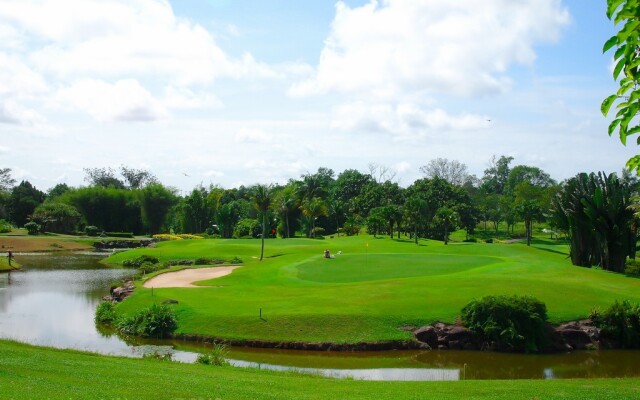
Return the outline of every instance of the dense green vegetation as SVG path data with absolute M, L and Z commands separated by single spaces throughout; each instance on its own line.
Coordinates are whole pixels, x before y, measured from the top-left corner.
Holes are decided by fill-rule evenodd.
M 170 299 L 177 299 L 178 333 L 197 334 L 233 339 L 353 343 L 408 339 L 411 334 L 397 328 L 408 325 L 419 326 L 436 321 L 453 322 L 468 302 L 489 295 L 527 294 L 536 297 L 546 304 L 550 321 L 556 323 L 588 316 L 593 307 L 608 307 L 617 299 L 640 300 L 640 280 L 601 270 L 572 267 L 567 257 L 569 248 L 561 241 L 535 237 L 530 248 L 524 244 L 451 243 L 446 246 L 440 241 L 420 240 L 418 247 L 409 239 L 376 238 L 367 235 L 318 240 L 308 239 L 266 240 L 264 261 L 259 262 L 260 242 L 253 240 L 191 240 L 163 242 L 153 249 L 142 249 L 114 255 L 106 261 L 116 263 L 144 254 L 156 257 L 162 262 L 207 257 L 229 260 L 237 256 L 246 262 L 227 277 L 199 283 L 203 288 L 171 288 L 151 290 L 138 286 L 133 296 L 117 306 L 117 313 L 130 314 L 151 304 Z M 327 248 L 336 256 L 332 259 L 323 259 L 323 250 Z M 259 318 L 261 307 L 263 319 Z
M 194 364 L 183 364 L 147 359 L 130 359 L 63 350 L 39 348 L 7 341 L 0 341 L 0 379 L 2 383 L 2 397 L 10 399 L 28 399 L 37 398 L 60 399 L 78 398 L 89 399 L 119 398 L 123 399 L 144 398 L 166 399 L 173 398 L 268 399 L 333 399 L 338 398 L 361 399 L 420 399 L 425 398 L 458 399 L 462 396 L 467 399 L 582 399 L 587 398 L 610 399 L 637 399 L 640 395 L 639 379 L 513 380 L 507 381 L 413 382 L 374 382 L 328 379 L 310 375 Z

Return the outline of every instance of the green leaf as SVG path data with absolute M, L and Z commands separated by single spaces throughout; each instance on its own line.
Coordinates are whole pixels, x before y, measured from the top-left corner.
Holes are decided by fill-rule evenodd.
M 612 136 L 612 134 L 620 123 L 621 121 L 621 119 L 614 119 L 609 125 L 608 130 L 609 136 Z
M 617 63 L 614 69 L 613 76 L 614 79 L 617 80 L 620 73 L 624 67 L 626 63 L 626 59 L 624 58 Z
M 618 96 L 614 94 L 609 96 L 602 102 L 601 109 L 602 114 L 606 117 L 613 103 L 618 97 Z
M 611 19 L 616 11 L 620 5 L 624 0 L 608 0 L 607 3 L 607 10 L 606 14 L 609 19 Z
M 636 134 L 640 133 L 640 126 L 635 126 L 627 131 L 627 136 L 635 135 Z M 637 140 L 640 140 L 640 138 L 639 136 Z
M 636 155 L 627 161 L 626 165 L 629 169 L 629 170 L 633 172 L 635 170 L 637 174 L 639 174 L 640 176 L 640 155 Z
M 626 53 L 627 45 L 625 44 L 621 44 L 623 45 L 619 46 L 614 55 L 614 59 L 616 59 L 616 60 Z
M 613 36 L 605 42 L 602 53 L 605 53 L 610 49 L 616 45 L 618 44 L 618 40 L 619 40 L 617 36 Z

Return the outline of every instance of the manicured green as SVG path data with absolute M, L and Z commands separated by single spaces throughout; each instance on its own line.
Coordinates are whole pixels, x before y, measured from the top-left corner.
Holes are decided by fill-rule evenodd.
M 317 376 L 196 364 L 185 364 L 149 359 L 132 359 L 104 356 L 74 351 L 40 348 L 8 341 L 0 341 L 0 386 L 3 399 L 103 399 L 107 398 L 132 399 L 216 398 L 223 399 L 426 399 L 536 399 L 637 399 L 640 395 L 640 379 L 541 380 L 431 382 L 373 382 L 321 378 Z
M 324 240 L 302 239 L 273 239 L 265 241 L 265 260 L 259 263 L 260 240 L 185 240 L 159 243 L 157 248 L 140 249 L 112 256 L 106 261 L 116 263 L 144 254 L 158 257 L 160 262 L 203 257 L 229 260 L 237 256 L 245 262 L 227 277 L 199 283 L 203 288 L 144 289 L 139 284 L 133 296 L 117 306 L 117 312 L 125 315 L 167 299 L 176 299 L 180 304 L 174 305 L 179 321 L 178 333 L 203 335 L 231 339 L 351 343 L 409 339 L 412 334 L 397 328 L 408 325 L 419 326 L 437 321 L 454 322 L 464 306 L 472 300 L 489 295 L 532 295 L 546 304 L 550 321 L 558 322 L 587 317 L 594 306 L 607 307 L 617 299 L 640 301 L 640 280 L 600 270 L 572 266 L 567 257 L 568 250 L 565 244 L 544 238 L 535 238 L 531 247 L 521 244 L 451 243 L 446 246 L 440 241 L 420 241 L 418 246 L 408 239 L 392 239 L 362 235 L 355 237 L 328 238 Z M 322 259 L 324 248 L 337 255 L 335 259 Z

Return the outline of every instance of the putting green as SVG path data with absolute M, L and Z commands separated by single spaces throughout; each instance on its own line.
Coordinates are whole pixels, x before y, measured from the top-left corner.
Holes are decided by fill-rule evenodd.
M 501 262 L 501 258 L 486 256 L 469 256 L 454 254 L 372 254 L 364 255 L 360 254 L 348 255 L 341 254 L 332 259 L 318 258 L 298 266 L 298 278 L 306 281 L 329 283 L 345 283 L 407 278 L 453 274 Z

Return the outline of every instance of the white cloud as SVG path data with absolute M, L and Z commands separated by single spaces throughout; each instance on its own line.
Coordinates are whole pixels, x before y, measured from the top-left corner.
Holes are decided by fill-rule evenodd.
M 44 117 L 35 111 L 23 107 L 17 103 L 11 100 L 6 100 L 0 104 L 0 123 L 20 125 L 33 126 L 45 121 Z
M 211 108 L 218 108 L 222 106 L 222 102 L 212 94 L 204 92 L 200 93 L 195 92 L 185 87 L 177 87 L 168 85 L 164 89 L 164 97 L 162 101 L 167 108 L 176 109 L 188 109 Z
M 242 128 L 235 136 L 235 143 L 271 143 L 273 140 L 273 136 L 259 129 L 251 128 Z
M 487 117 L 473 114 L 450 115 L 445 111 L 439 108 L 428 110 L 424 110 L 415 104 L 407 103 L 402 103 L 394 106 L 389 104 L 370 104 L 363 102 L 355 102 L 340 106 L 334 110 L 331 128 L 345 131 L 371 133 L 386 133 L 402 137 L 413 137 L 424 136 L 434 132 L 457 130 L 463 130 L 482 129 L 487 127 Z
M 562 29 L 569 21 L 569 14 L 559 0 L 458 0 L 454 2 L 423 0 L 408 1 L 400 0 L 372 0 L 364 6 L 352 8 L 340 1 L 336 6 L 336 13 L 314 77 L 297 83 L 290 88 L 290 95 L 303 96 L 332 92 L 359 93 L 394 99 L 406 92 L 417 93 L 443 93 L 472 97 L 506 91 L 512 84 L 507 69 L 514 64 L 531 65 L 535 59 L 534 45 L 540 42 L 553 42 L 557 39 Z
M 137 81 L 132 79 L 120 80 L 113 84 L 98 80 L 84 79 L 76 82 L 69 87 L 61 89 L 56 96 L 56 101 L 60 103 L 87 113 L 99 121 L 152 121 L 166 116 L 166 109 Z

